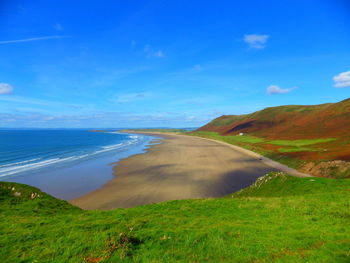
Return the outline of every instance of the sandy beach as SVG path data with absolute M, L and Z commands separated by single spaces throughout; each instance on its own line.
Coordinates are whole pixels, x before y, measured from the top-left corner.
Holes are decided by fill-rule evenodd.
M 117 163 L 113 169 L 115 177 L 101 188 L 69 202 L 84 209 L 107 209 L 132 207 L 145 204 L 181 199 L 206 198 L 223 196 L 241 189 L 250 185 L 259 177 L 269 172 L 278 170 L 283 167 L 277 165 L 275 169 L 267 160 L 261 160 L 258 155 L 224 143 L 191 136 L 179 135 L 168 135 L 153 133 L 152 134 L 163 138 L 161 143 L 150 146 L 146 153 L 134 155 Z

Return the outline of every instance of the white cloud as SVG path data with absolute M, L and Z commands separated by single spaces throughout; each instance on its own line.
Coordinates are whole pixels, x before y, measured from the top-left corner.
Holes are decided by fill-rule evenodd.
M 255 49 L 261 49 L 265 48 L 265 45 L 267 41 L 270 36 L 268 35 L 248 34 L 250 35 L 244 35 L 243 41 L 248 44 L 249 47 Z
M 32 38 L 22 39 L 14 40 L 0 41 L 0 44 L 8 44 L 24 42 L 28 42 L 44 40 L 55 39 L 59 39 L 64 38 L 67 36 L 53 35 L 55 36 L 50 36 L 40 37 Z
M 54 25 L 54 29 L 58 31 L 64 31 L 64 29 L 62 25 L 58 23 L 57 23 Z
M 150 45 L 146 45 L 144 48 L 144 52 L 146 53 L 146 57 L 148 58 L 152 57 L 159 58 L 164 58 L 165 56 L 164 52 L 161 50 L 156 50 L 152 49 Z
M 84 104 L 71 104 L 64 102 L 49 100 L 40 99 L 34 98 L 17 96 L 13 95 L 9 96 L 3 95 L 5 96 L 0 96 L 0 106 L 2 102 L 4 102 L 9 103 L 13 105 L 31 105 L 33 106 L 33 110 L 39 108 L 35 106 L 49 106 L 47 107 L 51 109 L 53 108 L 57 108 L 61 110 L 62 112 L 64 108 L 71 110 L 72 108 L 76 111 L 80 109 L 86 109 L 91 106 L 90 105 Z
M 345 71 L 347 72 L 343 72 L 333 77 L 335 84 L 334 86 L 338 88 L 350 87 L 350 71 Z
M 193 70 L 196 72 L 198 72 L 202 71 L 202 66 L 200 64 L 196 64 L 198 65 L 193 66 Z
M 148 93 L 132 93 L 128 94 L 124 94 L 116 96 L 116 98 L 111 100 L 114 101 L 118 103 L 129 103 L 137 100 L 141 100 L 146 98 L 150 96 L 149 95 Z
M 164 58 L 165 56 L 163 52 L 164 51 L 159 50 L 157 51 L 155 51 L 151 54 L 153 57 Z
M 18 113 L 0 113 L 0 120 L 4 125 L 4 127 L 50 127 L 54 128 L 61 127 L 110 127 L 110 128 L 121 127 L 182 127 L 185 125 L 196 126 L 205 124 L 209 119 L 208 118 L 204 119 L 194 116 L 189 116 L 179 113 L 164 113 L 158 112 L 146 114 L 138 113 L 108 112 L 99 112 L 84 114 L 71 114 L 57 115 L 26 112 Z
M 13 88 L 10 84 L 4 83 L 0 83 L 0 95 L 3 94 L 11 94 L 13 90 Z
M 193 121 L 197 119 L 196 116 L 188 116 L 186 119 L 186 121 Z
M 281 94 L 288 93 L 297 88 L 295 87 L 287 89 L 284 89 L 276 85 L 270 85 L 267 89 L 267 94 L 272 95 L 277 94 Z

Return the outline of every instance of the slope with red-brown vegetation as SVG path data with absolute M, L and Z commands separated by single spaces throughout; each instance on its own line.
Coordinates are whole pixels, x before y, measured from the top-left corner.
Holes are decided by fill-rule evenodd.
M 350 132 L 350 98 L 340 102 L 308 106 L 304 106 L 292 105 L 267 108 L 247 115 L 225 115 L 218 118 L 197 130 L 200 131 L 214 131 L 224 135 L 234 135 L 241 132 L 271 139 L 286 139 L 290 140 L 297 139 L 320 138 L 324 138 L 348 136 Z
M 263 142 L 254 144 L 254 146 L 269 152 L 274 152 L 284 156 L 306 161 L 330 161 L 339 160 L 348 162 L 350 159 L 350 98 L 336 103 L 330 103 L 318 105 L 309 105 L 305 106 L 297 105 L 280 106 L 267 108 L 250 114 L 242 115 L 225 115 L 215 119 L 201 128 L 197 129 L 197 132 L 215 132 L 219 135 L 224 136 L 233 136 L 241 134 L 263 138 Z M 317 139 L 329 139 L 331 140 L 317 143 L 310 147 L 301 148 L 296 151 L 282 149 L 282 146 L 276 146 L 273 142 L 276 140 L 290 140 L 291 142 L 297 140 L 315 140 Z

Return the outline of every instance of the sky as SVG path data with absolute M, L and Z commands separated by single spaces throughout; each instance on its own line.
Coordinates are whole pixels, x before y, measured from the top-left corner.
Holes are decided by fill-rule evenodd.
M 346 0 L 273 0 L 202 1 L 183 0 L 165 1 L 79 0 L 73 1 L 35 0 L 0 0 L 0 127 L 82 128 L 155 127 L 198 127 L 217 117 L 226 114 L 246 114 L 268 107 L 294 104 L 308 105 L 340 101 L 350 97 L 350 2 Z

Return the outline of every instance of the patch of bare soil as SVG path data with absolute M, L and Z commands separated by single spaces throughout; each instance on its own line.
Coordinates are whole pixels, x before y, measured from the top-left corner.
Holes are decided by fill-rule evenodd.
M 332 161 L 328 161 L 316 163 L 314 162 L 310 162 L 303 166 L 300 170 L 301 171 L 305 173 L 311 174 L 315 176 L 325 177 L 344 178 L 350 178 L 350 162 L 346 161 L 338 160 L 334 160 Z

